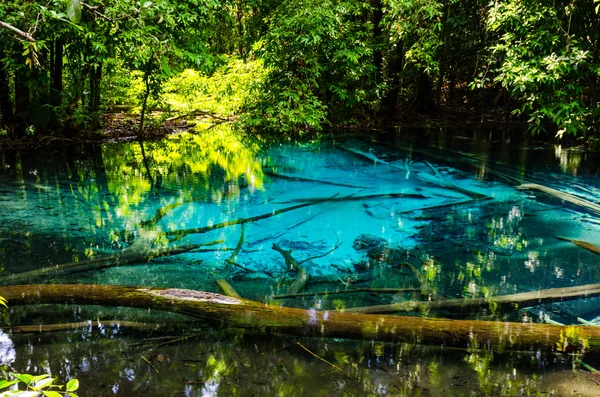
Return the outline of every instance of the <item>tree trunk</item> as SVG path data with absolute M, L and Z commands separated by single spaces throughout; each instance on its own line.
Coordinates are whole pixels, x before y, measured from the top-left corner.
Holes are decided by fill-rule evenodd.
M 1 61 L 4 57 L 4 52 L 0 49 L 0 114 L 4 122 L 11 121 L 13 114 L 12 104 L 10 98 L 10 88 L 8 75 L 4 63 Z
M 416 110 L 423 113 L 430 111 L 434 109 L 432 98 L 432 83 L 430 77 L 426 74 L 425 70 L 422 66 L 419 72 L 419 76 L 418 81 L 416 103 Z
M 64 41 L 61 37 L 55 40 L 53 68 L 54 72 L 52 82 L 52 88 L 61 94 L 63 90 L 63 57 Z
M 26 122 L 28 121 L 29 101 L 29 94 L 30 94 L 28 82 L 28 72 L 24 66 L 19 65 L 16 69 L 15 74 L 15 80 L 14 84 L 15 88 L 15 117 L 20 122 L 19 131 L 21 135 L 24 131 Z
M 382 34 L 381 23 L 383 17 L 382 0 L 372 0 L 371 4 L 373 11 L 372 19 L 373 23 L 373 39 L 374 43 L 373 60 L 376 70 L 376 82 L 379 83 L 382 75 L 382 70 L 383 60 L 381 46 L 382 46 L 381 39 Z
M 436 90 L 436 104 L 439 108 L 442 103 L 442 89 L 447 67 L 447 58 L 448 42 L 449 34 L 448 23 L 449 13 L 450 7 L 449 0 L 444 0 L 444 7 L 442 23 L 443 25 L 443 42 L 442 51 L 439 68 L 439 72 L 437 85 Z
M 512 349 L 521 350 L 547 350 L 600 352 L 600 328 L 549 325 L 544 324 L 462 320 L 432 319 L 420 317 L 375 315 L 325 311 L 307 310 L 274 306 L 263 303 L 206 292 L 179 289 L 78 284 L 74 285 L 35 285 L 0 287 L 0 295 L 6 298 L 10 306 L 36 304 L 62 304 L 124 306 L 181 313 L 192 317 L 221 322 L 235 327 L 252 328 L 269 332 L 280 332 L 294 335 L 372 340 L 408 343 L 491 349 L 501 351 Z
M 384 101 L 387 113 L 390 117 L 394 115 L 398 104 L 399 91 L 401 83 L 401 75 L 404 62 L 404 48 L 403 43 L 398 43 L 395 47 L 395 52 L 393 61 L 389 64 L 389 75 L 392 80 L 392 88 L 387 94 Z

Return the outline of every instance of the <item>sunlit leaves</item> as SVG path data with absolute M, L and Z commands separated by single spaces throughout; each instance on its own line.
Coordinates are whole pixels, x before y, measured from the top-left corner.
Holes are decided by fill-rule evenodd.
M 64 385 L 56 384 L 56 379 L 49 374 L 36 375 L 12 373 L 10 375 L 16 379 L 12 380 L 0 380 L 0 389 L 4 389 L 11 386 L 18 385 L 25 388 L 27 390 L 12 390 L 1 392 L 0 397 L 64 397 L 68 395 L 70 397 L 79 397 L 74 392 L 79 388 L 79 381 L 76 379 L 72 379 L 68 382 L 64 392 L 58 392 L 56 389 L 60 390 L 64 388 Z

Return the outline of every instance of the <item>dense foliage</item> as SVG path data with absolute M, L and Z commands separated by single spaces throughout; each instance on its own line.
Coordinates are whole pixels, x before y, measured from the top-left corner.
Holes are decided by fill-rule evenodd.
M 533 131 L 551 130 L 559 134 L 597 136 L 598 99 L 600 68 L 600 21 L 595 0 L 556 1 L 534 0 L 506 0 L 491 2 L 476 0 L 329 0 L 318 2 L 303 0 L 105 0 L 67 0 L 33 1 L 18 0 L 0 3 L 0 110 L 2 126 L 0 133 L 18 135 L 61 130 L 73 134 L 83 129 L 99 130 L 103 113 L 121 107 L 138 115 L 139 133 L 149 123 L 148 114 L 154 109 L 163 110 L 163 117 L 198 110 L 226 116 L 236 115 L 239 123 L 247 127 L 289 133 L 335 125 L 378 121 L 388 117 L 459 109 L 478 112 L 500 109 L 515 119 L 529 121 Z

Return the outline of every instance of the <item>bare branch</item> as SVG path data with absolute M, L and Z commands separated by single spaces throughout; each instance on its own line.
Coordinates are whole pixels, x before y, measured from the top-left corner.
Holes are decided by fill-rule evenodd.
M 7 29 L 13 32 L 27 40 L 31 42 L 35 42 L 36 41 L 32 35 L 17 28 L 7 23 L 0 21 L 0 27 L 6 28 Z

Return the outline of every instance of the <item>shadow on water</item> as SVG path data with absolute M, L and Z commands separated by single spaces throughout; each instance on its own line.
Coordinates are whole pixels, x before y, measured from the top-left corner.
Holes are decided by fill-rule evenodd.
M 597 254 L 588 248 L 600 244 L 598 213 L 540 191 L 514 189 L 519 184 L 542 184 L 590 203 L 597 203 L 599 181 L 595 156 L 574 148 L 517 141 L 514 132 L 481 128 L 464 131 L 395 130 L 389 133 L 314 143 L 263 145 L 237 136 L 225 125 L 208 130 L 172 136 L 158 142 L 137 142 L 62 148 L 55 152 L 0 152 L 0 284 L 56 283 L 162 287 L 221 292 L 215 281 L 224 279 L 244 298 L 280 306 L 317 310 L 352 309 L 377 305 L 407 305 L 411 300 L 425 303 L 407 312 L 418 317 L 561 324 L 589 327 L 600 326 L 598 297 L 528 305 L 473 304 L 481 298 L 598 283 Z M 471 338 L 445 342 L 446 347 L 326 338 L 297 338 L 226 327 L 180 315 L 136 309 L 72 305 L 22 305 L 9 303 L 0 340 L 0 360 L 20 372 L 51 373 L 61 378 L 77 377 L 82 383 L 81 395 L 190 395 L 340 395 L 360 396 L 599 395 L 600 378 L 589 370 L 600 363 L 595 355 L 563 354 L 556 349 L 510 352 Z M 457 301 L 470 305 L 468 310 L 428 307 L 427 301 Z M 587 247 L 555 237 L 585 241 Z M 52 324 L 72 324 L 73 329 L 60 329 Z

